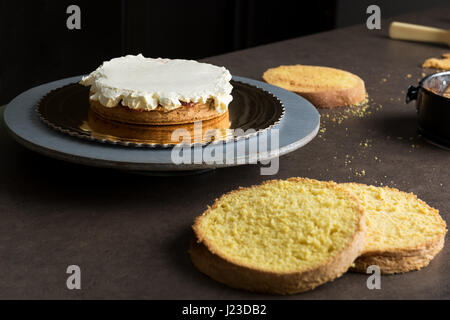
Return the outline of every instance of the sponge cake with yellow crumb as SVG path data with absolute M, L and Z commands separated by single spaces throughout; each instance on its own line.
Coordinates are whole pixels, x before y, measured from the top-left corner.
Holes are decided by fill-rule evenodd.
M 428 265 L 437 253 L 443 248 L 446 231 L 446 225 L 436 209 L 429 206 L 411 193 L 406 193 L 392 188 L 371 186 L 353 183 L 340 184 L 354 194 L 358 199 L 366 215 L 367 234 L 364 252 L 355 262 L 354 270 L 364 272 L 371 265 L 378 265 L 383 273 L 387 274 L 404 272 L 420 269 Z
M 263 75 L 263 79 L 267 82 L 293 92 L 297 93 L 305 98 L 318 108 L 331 108 L 356 105 L 366 101 L 366 92 L 363 80 L 357 76 L 349 72 L 333 68 L 317 66 L 299 65 L 289 65 L 268 69 Z
M 233 287 L 252 291 L 283 294 L 289 294 L 306 291 L 342 275 L 360 254 L 364 246 L 365 228 L 364 215 L 355 197 L 343 188 L 332 182 L 323 182 L 302 178 L 292 178 L 287 180 L 276 180 L 268 181 L 258 186 L 236 190 L 224 195 L 196 219 L 193 227 L 195 236 L 190 249 L 190 256 L 195 266 L 201 271 L 217 281 Z

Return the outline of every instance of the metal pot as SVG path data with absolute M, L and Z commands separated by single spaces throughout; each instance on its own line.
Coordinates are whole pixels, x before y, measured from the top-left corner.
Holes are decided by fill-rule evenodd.
M 415 99 L 418 116 L 418 127 L 420 134 L 433 143 L 448 149 L 450 148 L 450 98 L 445 97 L 444 94 L 450 85 L 450 71 L 446 71 L 430 75 L 422 79 L 417 87 L 409 86 L 406 96 L 406 104 Z

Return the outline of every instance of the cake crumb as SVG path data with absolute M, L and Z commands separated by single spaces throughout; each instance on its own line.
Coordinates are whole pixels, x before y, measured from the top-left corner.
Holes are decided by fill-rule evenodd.
M 360 171 L 357 171 L 356 169 L 355 174 L 357 176 L 365 176 L 366 173 L 364 169 Z
M 367 138 L 366 139 L 360 142 L 359 146 L 362 146 L 366 148 L 373 146 L 371 144 L 371 140 Z

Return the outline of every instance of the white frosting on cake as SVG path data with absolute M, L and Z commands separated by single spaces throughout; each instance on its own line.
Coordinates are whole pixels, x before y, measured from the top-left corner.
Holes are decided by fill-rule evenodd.
M 205 103 L 209 100 L 213 100 L 216 110 L 221 113 L 226 111 L 232 99 L 231 93 L 232 87 L 230 83 L 231 75 L 226 68 L 190 60 L 172 59 L 159 59 L 145 58 L 141 54 L 136 56 L 130 55 L 113 59 L 104 63 L 93 72 L 81 80 L 80 85 L 91 86 L 90 90 L 91 94 L 90 99 L 97 101 L 107 107 L 114 107 L 120 103 L 133 109 L 152 110 L 159 106 L 171 110 L 181 107 L 183 102 L 188 103 Z

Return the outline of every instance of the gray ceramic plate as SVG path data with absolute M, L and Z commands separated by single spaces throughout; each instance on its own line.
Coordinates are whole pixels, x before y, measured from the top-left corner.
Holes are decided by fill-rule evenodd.
M 221 161 L 208 161 L 205 157 L 195 158 L 197 151 L 203 154 L 211 151 L 207 145 L 196 150 L 186 149 L 179 151 L 184 156 L 192 156 L 189 160 L 183 163 L 175 164 L 173 160 L 173 148 L 157 149 L 131 148 L 118 145 L 102 144 L 83 140 L 59 133 L 45 125 L 39 118 L 35 111 L 36 104 L 50 91 L 68 84 L 79 81 L 81 77 L 77 76 L 45 84 L 31 89 L 21 94 L 9 103 L 4 114 L 4 122 L 10 134 L 20 143 L 32 150 L 54 158 L 92 166 L 106 167 L 136 171 L 168 171 L 201 170 L 252 163 L 269 160 L 273 158 L 293 151 L 303 146 L 313 139 L 319 130 L 320 120 L 319 114 L 313 105 L 298 95 L 265 83 L 242 77 L 233 77 L 233 80 L 249 84 L 263 89 L 271 93 L 281 101 L 285 109 L 285 114 L 282 120 L 269 130 L 250 138 L 214 145 L 216 152 L 221 152 L 224 156 Z M 256 150 L 253 146 L 268 144 L 266 148 Z M 225 152 L 232 149 L 237 152 Z

